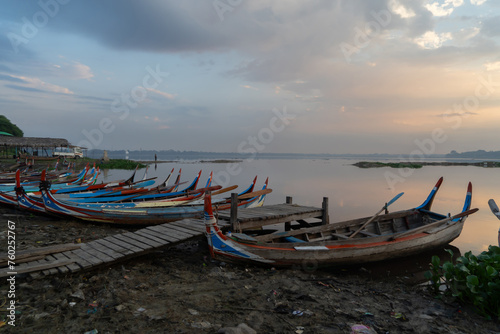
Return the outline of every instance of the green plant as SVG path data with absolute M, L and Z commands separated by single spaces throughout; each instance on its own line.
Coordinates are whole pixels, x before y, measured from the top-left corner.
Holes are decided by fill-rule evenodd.
M 442 263 L 439 257 L 433 255 L 430 266 L 430 271 L 426 272 L 426 278 L 430 280 L 431 284 L 431 288 L 435 294 L 439 295 L 443 294 L 452 296 L 463 303 L 473 305 L 479 314 L 489 318 L 494 317 L 500 320 L 500 278 L 499 274 L 500 266 L 500 248 L 496 246 L 489 246 L 488 251 L 483 252 L 477 256 L 473 255 L 470 251 L 457 258 L 454 265 L 450 260 Z M 453 259 L 453 251 L 447 250 L 450 254 Z
M 130 170 L 135 169 L 138 165 L 139 167 L 140 168 L 144 168 L 147 166 L 139 162 L 130 160 L 122 159 L 111 159 L 111 160 L 99 164 L 100 168 L 103 169 L 121 169 Z

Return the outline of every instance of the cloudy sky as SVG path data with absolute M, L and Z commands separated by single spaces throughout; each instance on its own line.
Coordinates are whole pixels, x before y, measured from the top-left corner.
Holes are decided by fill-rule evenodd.
M 67 138 L 71 143 L 99 149 L 165 149 L 227 152 L 248 151 L 308 153 L 363 153 L 424 154 L 483 149 L 500 151 L 500 1 L 486 0 L 265 0 L 145 0 L 141 1 L 123 0 L 42 0 L 38 1 L 4 1 L 0 13 L 0 111 L 24 131 L 25 136 Z

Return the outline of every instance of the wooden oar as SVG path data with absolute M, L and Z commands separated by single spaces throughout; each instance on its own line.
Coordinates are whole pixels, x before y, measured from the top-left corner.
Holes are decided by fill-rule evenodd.
M 271 193 L 272 191 L 272 189 L 263 189 L 258 191 L 252 192 L 238 196 L 238 199 L 246 199 L 255 197 L 260 196 Z
M 398 199 L 405 193 L 402 192 L 398 194 L 388 202 L 384 205 L 385 206 L 367 221 L 359 228 L 354 233 L 349 236 L 349 238 L 353 238 L 356 235 L 364 228 L 370 223 L 382 212 L 387 209 L 387 207 L 393 203 Z
M 491 198 L 488 202 L 488 204 L 493 214 L 499 219 L 500 219 L 500 210 L 497 205 L 495 201 L 492 199 Z
M 226 188 L 221 189 L 217 191 L 212 192 L 212 196 L 214 195 L 218 195 L 235 189 L 238 188 L 238 185 L 234 185 Z
M 393 240 L 409 235 L 422 232 L 428 229 L 428 228 L 437 226 L 446 223 L 446 222 L 472 214 L 479 210 L 478 208 L 474 208 L 455 215 L 450 217 L 445 218 L 429 224 L 420 227 L 396 234 L 391 238 Z

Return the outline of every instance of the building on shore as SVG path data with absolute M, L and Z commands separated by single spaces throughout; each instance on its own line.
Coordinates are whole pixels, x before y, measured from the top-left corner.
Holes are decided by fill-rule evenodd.
M 71 152 L 81 151 L 82 148 L 70 144 L 67 139 L 57 138 L 25 137 L 17 137 L 5 135 L 0 135 L 0 156 L 6 158 L 26 157 L 38 159 L 47 159 L 54 158 L 60 152 L 66 151 Z

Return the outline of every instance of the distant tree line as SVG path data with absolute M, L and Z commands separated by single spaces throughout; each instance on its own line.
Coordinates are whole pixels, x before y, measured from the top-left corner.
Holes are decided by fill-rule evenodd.
M 454 150 L 447 154 L 446 157 L 451 158 L 455 158 L 476 159 L 500 159 L 500 151 L 489 151 L 481 150 L 464 152 L 460 153 Z

